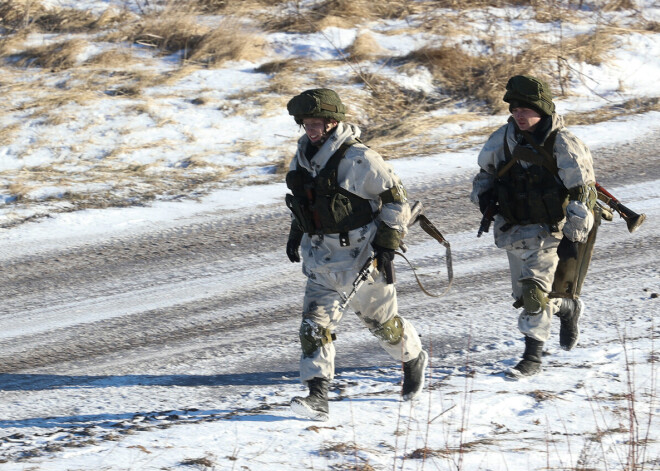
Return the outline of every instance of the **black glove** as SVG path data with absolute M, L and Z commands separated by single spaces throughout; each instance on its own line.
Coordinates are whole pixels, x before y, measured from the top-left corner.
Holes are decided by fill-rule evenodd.
M 377 268 L 380 272 L 384 273 L 388 284 L 391 284 L 395 282 L 394 267 L 393 262 L 395 254 L 395 251 L 392 249 L 380 246 L 376 244 L 372 244 L 373 249 L 376 257 L 376 264 Z
M 578 242 L 574 242 L 564 236 L 561 240 L 557 248 L 557 253 L 560 259 L 565 260 L 573 258 L 577 259 L 578 253 Z
M 482 215 L 485 213 L 489 205 L 494 202 L 494 190 L 490 189 L 478 195 L 479 204 L 479 208 Z
M 298 227 L 296 222 L 294 221 L 291 227 L 288 240 L 286 247 L 286 253 L 289 259 L 293 263 L 297 263 L 301 261 L 299 253 L 299 249 L 303 234 L 303 233 Z

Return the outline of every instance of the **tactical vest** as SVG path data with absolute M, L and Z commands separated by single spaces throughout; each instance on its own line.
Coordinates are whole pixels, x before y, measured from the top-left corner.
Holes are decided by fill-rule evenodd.
M 534 224 L 546 224 L 555 227 L 565 216 L 565 209 L 568 203 L 569 192 L 558 177 L 558 172 L 553 150 L 557 131 L 553 131 L 547 138 L 542 148 L 544 152 L 538 153 L 531 149 L 520 145 L 515 147 L 513 153 L 509 150 L 505 133 L 504 140 L 504 150 L 506 159 L 498 168 L 496 184 L 497 199 L 500 213 L 508 223 L 517 225 Z M 520 161 L 528 162 L 533 164 L 526 168 L 521 165 Z
M 340 163 L 349 147 L 358 141 L 352 140 L 342 144 L 338 150 L 332 155 L 323 169 L 314 177 L 305 169 L 299 167 L 289 172 L 286 177 L 286 184 L 293 194 L 286 194 L 286 203 L 303 231 L 309 234 L 341 234 L 342 245 L 348 245 L 347 235 L 349 231 L 359 228 L 373 221 L 375 215 L 368 200 L 360 197 L 342 188 L 338 182 L 338 168 Z

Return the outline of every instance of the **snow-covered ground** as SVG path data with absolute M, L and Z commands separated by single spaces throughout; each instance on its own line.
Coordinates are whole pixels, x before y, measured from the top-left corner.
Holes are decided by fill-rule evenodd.
M 549 342 L 543 374 L 519 382 L 508 381 L 501 372 L 517 362 L 522 348 L 509 298 L 505 296 L 508 280 L 496 278 L 506 267 L 506 255 L 493 248 L 490 237 L 475 238 L 474 231 L 444 234 L 452 244 L 457 278 L 490 273 L 501 294 L 493 304 L 483 307 L 478 299 L 464 299 L 466 331 L 489 332 L 492 343 L 474 343 L 441 356 L 432 354 L 425 392 L 412 404 L 399 401 L 399 367 L 340 368 L 330 394 L 330 422 L 315 423 L 295 417 L 287 407 L 292 396 L 304 393 L 294 371 L 225 375 L 202 360 L 189 371 L 167 371 L 161 374 L 89 376 L 43 375 L 33 371 L 0 374 L 0 470 L 146 470 L 193 469 L 290 471 L 295 470 L 589 470 L 660 469 L 660 399 L 658 393 L 660 260 L 657 242 L 660 225 L 660 186 L 657 180 L 608 188 L 629 207 L 648 216 L 646 223 L 632 235 L 618 217 L 600 228 L 597 251 L 583 295 L 587 307 L 580 346 L 568 353 Z M 252 155 L 225 151 L 237 142 L 259 139 L 265 148 L 282 148 L 293 142 L 300 131 L 283 109 L 255 122 L 250 114 L 225 116 L 226 111 L 189 105 L 183 97 L 206 90 L 216 102 L 225 102 L 238 88 L 260 88 L 269 77 L 248 71 L 255 65 L 231 64 L 224 68 L 191 75 L 170 90 L 151 90 L 159 119 L 171 123 L 155 131 L 152 120 L 124 114 L 116 100 L 98 101 L 95 108 L 70 110 L 74 120 L 45 130 L 24 126 L 12 144 L 0 148 L 0 171 L 4 181 L 0 196 L 0 216 L 4 222 L 47 213 L 51 217 L 0 230 L 0 261 L 165 229 L 212 218 L 262 211 L 281 200 L 286 188 L 271 172 L 273 156 L 264 151 Z M 164 172 L 193 155 L 219 149 L 210 159 L 214 165 L 238 168 L 235 186 L 218 189 L 196 200 L 156 201 L 149 206 L 59 212 L 58 197 L 71 189 L 65 186 L 38 186 L 17 206 L 11 190 L 13 169 L 68 164 L 72 174 L 85 171 L 88 157 L 100 158 L 105 149 L 139 137 L 164 141 L 168 145 L 133 152 L 128 159 Z M 614 103 L 660 96 L 660 34 L 629 34 L 612 61 L 584 72 L 594 83 L 574 82 L 573 95 L 558 102 L 559 112 L 594 109 L 605 97 Z M 391 161 L 406 184 L 414 187 L 444 176 L 474 174 L 477 147 L 464 151 Z M 570 129 L 593 148 L 630 142 L 660 133 L 660 112 L 652 112 Z M 303 51 L 317 59 L 336 54 L 321 35 L 275 35 L 272 42 L 283 56 Z M 439 314 L 432 319 L 414 318 L 422 333 L 444 329 L 443 316 L 455 316 L 459 308 L 446 311 L 443 299 L 433 302 Z M 11 338 L 18 324 L 25 330 L 44 327 L 2 317 L 0 339 Z M 456 124 L 461 130 L 491 127 L 507 118 L 484 116 L 479 120 Z M 394 43 L 384 35 L 384 46 L 406 54 L 419 38 Z M 596 255 L 620 250 L 630 255 L 615 267 Z M 28 119 L 14 110 L 0 116 L 0 124 L 5 127 Z M 242 392 L 227 396 L 213 394 L 221 384 L 243 385 Z M 51 2 L 60 5 L 101 9 L 111 2 Z M 197 137 L 186 147 L 176 147 L 181 135 L 191 132 L 191 122 L 196 124 Z M 356 31 L 333 31 L 341 48 L 349 45 Z M 640 3 L 650 19 L 659 20 L 657 5 Z M 362 331 L 341 336 L 343 345 L 367 335 Z M 474 310 L 504 317 L 485 324 Z M 263 255 L 267 262 L 288 264 L 280 253 Z M 207 287 L 202 283 L 188 287 L 191 298 Z M 265 184 L 244 186 L 264 174 L 271 175 Z M 70 317 L 53 318 L 53 328 L 66 325 Z M 36 142 L 43 144 L 27 158 L 24 149 Z M 108 316 L 122 312 L 120 306 L 106 306 Z M 159 101 L 159 94 L 180 98 Z M 85 150 L 71 153 L 76 143 Z M 84 181 L 85 191 L 96 191 Z M 220 279 L 230 286 L 231 276 Z M 3 77 L 15 73 L 2 69 Z

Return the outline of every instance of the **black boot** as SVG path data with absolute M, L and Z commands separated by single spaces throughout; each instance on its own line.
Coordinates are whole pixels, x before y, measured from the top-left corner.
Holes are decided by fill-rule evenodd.
M 560 319 L 560 345 L 563 350 L 571 350 L 578 342 L 580 332 L 578 322 L 583 310 L 583 303 L 579 298 L 574 300 L 572 299 L 564 298 L 561 303 L 559 311 L 557 315 Z
M 538 373 L 541 369 L 543 342 L 537 340 L 526 336 L 525 339 L 525 350 L 523 354 L 523 359 L 509 372 L 509 376 L 517 378 L 534 375 Z
M 328 387 L 329 381 L 324 378 L 313 378 L 307 382 L 310 391 L 309 396 L 304 398 L 300 397 L 294 397 L 291 402 L 291 409 L 296 413 L 302 416 L 318 421 L 327 421 L 329 417 L 328 398 Z
M 402 389 L 402 396 L 404 401 L 408 401 L 413 399 L 422 391 L 424 384 L 426 367 L 428 363 L 428 355 L 423 349 L 416 359 L 410 360 L 403 364 L 404 378 Z

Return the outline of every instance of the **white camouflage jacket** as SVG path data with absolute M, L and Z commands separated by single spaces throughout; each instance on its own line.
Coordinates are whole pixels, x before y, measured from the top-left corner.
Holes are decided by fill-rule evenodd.
M 378 224 L 385 224 L 405 234 L 407 223 L 410 217 L 410 208 L 407 202 L 382 204 L 379 195 L 385 191 L 402 184 L 391 165 L 385 162 L 380 155 L 363 144 L 357 142 L 348 149 L 338 168 L 338 182 L 341 187 L 370 202 L 373 211 L 377 213 L 375 220 L 366 226 L 349 232 L 349 246 L 341 247 L 339 241 L 339 234 L 326 234 L 321 236 L 305 234 L 301 242 L 301 252 L 304 272 L 309 276 L 313 273 L 326 273 L 359 270 L 372 252 L 370 242 L 374 239 Z M 304 153 L 309 141 L 307 135 L 303 135 L 299 140 L 296 154 L 290 165 L 290 170 L 303 167 L 315 178 L 324 167 L 330 158 L 345 141 L 359 138 L 361 132 L 356 125 L 340 122 L 335 130 L 309 162 Z
M 554 155 L 558 169 L 558 176 L 567 189 L 595 183 L 592 157 L 589 149 L 583 142 L 565 128 L 561 116 L 553 113 L 551 127 L 548 134 L 558 129 L 554 147 Z M 478 156 L 478 164 L 483 171 L 474 177 L 471 199 L 478 206 L 478 195 L 494 187 L 497 167 L 506 160 L 503 144 L 505 135 L 509 148 L 512 152 L 517 144 L 514 120 L 510 118 L 507 124 L 501 127 L 491 135 Z M 568 216 L 560 223 L 559 228 L 565 236 L 574 241 L 584 242 L 593 225 L 593 215 L 584 203 L 572 200 L 566 210 Z M 544 224 L 516 225 L 505 231 L 500 230 L 507 222 L 498 213 L 494 220 L 494 234 L 495 242 L 498 247 L 504 248 L 520 240 L 541 237 L 550 234 L 550 228 Z M 553 235 L 561 239 L 562 233 Z M 531 165 L 525 162 L 519 163 L 524 166 Z

